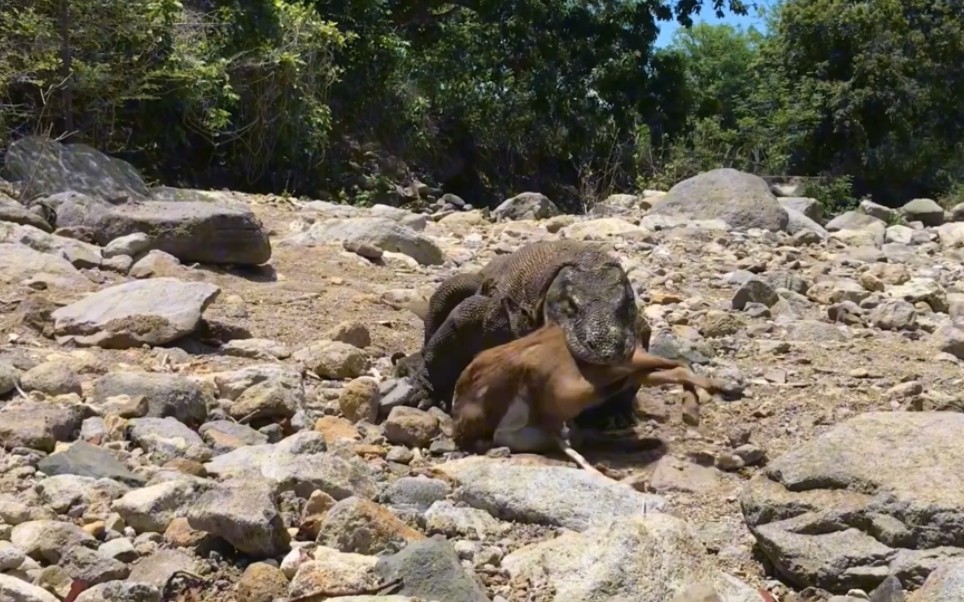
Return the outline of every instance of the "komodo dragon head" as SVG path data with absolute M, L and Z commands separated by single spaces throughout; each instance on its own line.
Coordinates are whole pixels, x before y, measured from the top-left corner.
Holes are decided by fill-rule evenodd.
M 543 313 L 546 321 L 559 324 L 565 332 L 567 346 L 574 357 L 586 362 L 598 364 L 611 364 L 626 361 L 630 358 L 637 344 L 636 326 L 637 312 L 635 296 L 625 271 L 617 261 L 598 261 L 585 265 L 578 264 L 564 266 L 555 277 L 549 287 L 544 298 Z

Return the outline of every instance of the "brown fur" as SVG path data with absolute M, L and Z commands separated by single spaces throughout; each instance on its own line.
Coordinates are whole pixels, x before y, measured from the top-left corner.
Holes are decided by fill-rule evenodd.
M 526 404 L 529 413 L 527 423 L 531 433 L 540 432 L 557 442 L 565 450 L 566 441 L 558 439 L 563 426 L 586 409 L 598 405 L 610 396 L 630 387 L 649 387 L 670 384 L 681 384 L 687 393 L 698 399 L 697 387 L 712 393 L 722 392 L 723 383 L 695 374 L 679 362 L 650 354 L 639 344 L 628 362 L 614 365 L 591 364 L 579 361 L 567 350 L 564 331 L 556 324 L 548 324 L 526 336 L 479 353 L 461 374 L 456 384 L 453 404 L 454 440 L 459 447 L 466 449 L 490 444 L 500 423 L 515 400 Z

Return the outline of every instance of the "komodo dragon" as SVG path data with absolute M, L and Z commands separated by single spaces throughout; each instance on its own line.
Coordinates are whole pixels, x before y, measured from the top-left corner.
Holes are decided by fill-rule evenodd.
M 424 408 L 437 404 L 449 411 L 456 381 L 464 369 L 479 352 L 529 334 L 549 320 L 564 328 L 566 344 L 573 355 L 586 362 L 608 364 L 626 361 L 633 353 L 638 338 L 636 298 L 621 264 L 598 245 L 570 240 L 554 240 L 531 243 L 510 254 L 494 258 L 479 271 L 454 275 L 442 282 L 430 298 L 424 321 L 424 340 L 421 352 L 403 360 L 396 367 L 397 375 L 406 369 L 414 390 L 406 403 Z M 606 422 L 626 427 L 634 422 L 635 387 L 624 391 L 580 415 L 577 424 L 602 428 Z M 643 342 L 648 347 L 647 331 Z

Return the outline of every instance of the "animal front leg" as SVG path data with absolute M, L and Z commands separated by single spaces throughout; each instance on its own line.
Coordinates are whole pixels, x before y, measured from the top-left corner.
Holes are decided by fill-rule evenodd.
M 472 295 L 458 304 L 432 336 L 424 348 L 422 365 L 413 381 L 423 400 L 419 407 L 437 405 L 450 412 L 456 382 L 464 369 L 469 365 L 476 355 L 485 349 L 511 340 L 511 333 L 505 328 L 499 328 L 501 323 L 497 315 L 500 307 L 494 299 L 481 295 Z
M 616 483 L 619 483 L 596 468 L 583 456 L 573 448 L 566 437 L 559 433 L 554 436 L 555 443 L 562 452 L 576 463 L 580 467 L 595 475 Z

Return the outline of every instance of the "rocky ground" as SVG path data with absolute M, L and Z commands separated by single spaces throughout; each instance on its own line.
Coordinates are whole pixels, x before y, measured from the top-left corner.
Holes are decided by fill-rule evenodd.
M 520 194 L 490 213 L 473 210 L 448 196 L 423 214 L 385 206 L 360 209 L 313 201 L 149 187 L 130 166 L 91 151 L 28 139 L 8 152 L 0 198 L 0 602 L 314 601 L 703 602 L 964 600 L 964 425 L 961 362 L 964 357 L 963 211 L 946 211 L 921 198 L 896 211 L 865 202 L 860 210 L 826 220 L 817 204 L 728 169 L 709 172 L 664 193 L 613 196 L 586 216 L 564 216 L 541 194 Z M 741 399 L 707 401 L 697 428 L 682 423 L 678 389 L 641 391 L 638 436 L 617 446 L 591 441 L 582 452 L 631 487 L 599 481 L 561 458 L 494 451 L 481 457 L 458 451 L 449 438 L 449 416 L 399 406 L 407 383 L 392 377 L 391 355 L 417 351 L 423 331 L 417 314 L 438 281 L 531 241 L 561 237 L 604 241 L 622 259 L 653 332 L 650 349 L 739 386 Z

